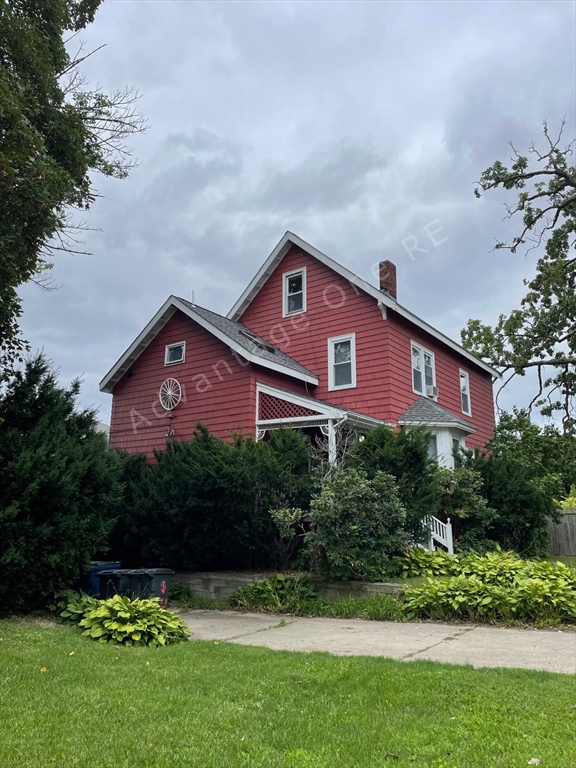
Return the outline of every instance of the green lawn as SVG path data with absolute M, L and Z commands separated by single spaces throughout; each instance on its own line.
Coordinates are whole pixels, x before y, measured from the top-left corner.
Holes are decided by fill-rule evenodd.
M 400 663 L 382 659 L 332 657 L 326 654 L 299 654 L 210 642 L 185 643 L 161 649 L 117 648 L 81 638 L 75 629 L 38 620 L 0 621 L 0 767 L 5 768 L 36 768 L 77 766 L 83 768 L 176 768 L 183 765 L 204 768 L 356 768 L 377 768 L 381 766 L 416 766 L 432 768 L 512 768 L 526 765 L 532 757 L 540 758 L 542 768 L 574 768 L 576 755 L 576 689 L 572 677 L 519 670 L 476 670 L 427 662 Z
M 548 561 L 553 563 L 559 561 L 563 563 L 568 566 L 576 568 L 576 556 L 550 556 L 544 559 Z

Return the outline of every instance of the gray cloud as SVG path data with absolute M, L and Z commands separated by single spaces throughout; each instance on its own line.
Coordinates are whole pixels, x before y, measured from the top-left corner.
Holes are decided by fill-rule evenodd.
M 84 372 L 83 403 L 100 405 L 106 419 L 111 397 L 98 393 L 98 381 L 171 292 L 187 296 L 216 311 L 226 312 L 287 228 L 370 280 L 374 263 L 388 257 L 397 263 L 401 302 L 455 338 L 470 316 L 491 322 L 512 308 L 523 292 L 522 279 L 533 271 L 536 257 L 491 252 L 494 240 L 515 232 L 514 223 L 503 221 L 502 194 L 473 198 L 474 181 L 494 159 L 507 159 L 509 138 L 525 147 L 540 134 L 542 120 L 557 121 L 566 114 L 573 134 L 575 105 L 574 5 L 563 2 L 273 2 L 131 2 L 104 3 L 84 37 L 88 46 L 108 45 L 85 63 L 89 79 L 109 90 L 133 82 L 143 93 L 141 105 L 152 127 L 133 144 L 142 164 L 127 181 L 95 180 L 102 194 L 88 217 L 94 227 L 85 244 L 94 256 L 61 257 L 54 271 L 61 290 L 46 295 L 24 286 L 24 329 L 34 348 L 43 347 L 60 367 L 64 381 Z M 410 259 L 402 243 L 415 237 L 424 250 Z M 435 247 L 424 229 L 440 227 L 446 241 Z M 508 402 L 523 401 L 525 387 L 518 386 Z

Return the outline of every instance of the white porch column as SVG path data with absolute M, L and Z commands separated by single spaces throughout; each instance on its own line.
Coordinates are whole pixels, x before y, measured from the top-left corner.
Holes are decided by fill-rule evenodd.
M 328 456 L 330 464 L 335 464 L 337 456 L 336 437 L 336 432 L 333 419 L 328 419 Z

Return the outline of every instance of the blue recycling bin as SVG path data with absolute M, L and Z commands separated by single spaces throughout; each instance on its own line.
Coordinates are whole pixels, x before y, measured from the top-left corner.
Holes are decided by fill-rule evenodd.
M 97 595 L 100 591 L 100 587 L 98 575 L 101 571 L 109 569 L 117 569 L 121 567 L 121 562 L 115 561 L 92 561 L 90 571 L 84 576 L 79 585 L 82 591 L 91 596 Z

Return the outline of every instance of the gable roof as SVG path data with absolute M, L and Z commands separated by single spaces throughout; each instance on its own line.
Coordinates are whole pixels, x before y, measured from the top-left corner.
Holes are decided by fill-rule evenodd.
M 477 431 L 472 425 L 459 416 L 453 413 L 427 397 L 420 396 L 417 401 L 410 406 L 397 420 L 400 425 L 417 425 L 421 424 L 429 426 L 457 428 L 470 433 Z
M 350 271 L 293 233 L 287 231 L 257 273 L 228 314 L 228 318 L 238 320 L 266 282 L 277 266 L 293 245 L 298 247 L 371 296 L 381 305 L 394 311 L 449 347 L 488 373 L 497 378 L 502 378 L 499 372 L 445 335 L 402 306 L 389 294 L 372 285 Z
M 100 382 L 99 389 L 104 392 L 112 393 L 114 387 L 175 313 L 178 309 L 248 361 L 285 374 L 316 386 L 319 382 L 318 377 L 313 373 L 242 324 L 195 305 L 175 296 L 170 296 L 139 335 Z

